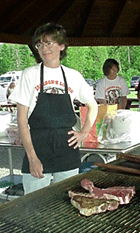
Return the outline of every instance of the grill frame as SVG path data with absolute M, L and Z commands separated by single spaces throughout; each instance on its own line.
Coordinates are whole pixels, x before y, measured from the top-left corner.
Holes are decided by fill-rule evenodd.
M 43 232 L 52 233 L 77 233 L 81 232 L 84 233 L 88 232 L 105 233 L 136 233 L 140 232 L 140 177 L 127 175 L 104 171 L 98 169 L 94 169 L 88 173 L 82 174 L 76 175 L 76 176 L 60 182 L 47 187 L 19 198 L 4 205 L 0 206 L 0 232 L 3 233 L 22 233 L 26 232 L 35 233 Z M 105 188 L 113 186 L 136 186 L 136 193 L 128 205 L 120 205 L 118 209 L 114 211 L 109 211 L 105 213 L 96 214 L 89 217 L 79 216 L 79 211 L 73 207 L 70 203 L 70 199 L 68 196 L 68 191 L 71 190 L 81 192 L 85 192 L 80 185 L 80 181 L 84 178 L 88 178 L 92 180 L 97 187 L 101 188 Z

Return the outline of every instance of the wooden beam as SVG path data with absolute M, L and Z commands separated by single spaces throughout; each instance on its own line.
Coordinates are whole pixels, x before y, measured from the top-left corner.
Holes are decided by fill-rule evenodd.
M 37 24 L 37 28 L 42 17 L 46 19 L 45 22 L 50 22 L 47 20 L 47 16 L 56 6 L 56 8 L 60 5 L 62 4 L 61 9 L 65 1 L 68 6 L 67 0 L 61 0 L 55 1 L 57 0 L 51 0 L 48 5 L 48 1 L 44 0 L 42 0 L 40 3 L 40 0 L 30 0 L 32 1 L 28 1 L 28 3 L 25 1 L 21 1 L 17 8 L 6 14 L 6 19 L 4 15 L 3 16 L 0 16 L 0 22 L 1 22 L 0 26 L 0 30 L 4 32 L 8 31 L 12 29 L 15 32 L 21 32 L 21 30 L 23 34 L 25 32 L 31 28 L 35 28 L 36 23 Z M 54 17 L 51 17 L 51 22 L 53 18 Z M 43 10 L 42 8 L 43 6 Z
M 117 23 L 118 21 L 119 23 L 119 19 L 124 8 L 126 3 L 128 0 L 122 0 L 118 5 L 116 11 L 114 11 L 113 18 L 112 17 L 111 21 L 108 26 L 110 27 L 108 27 L 109 29 L 107 31 L 107 36 L 111 36 L 112 33 L 113 35 L 113 30 L 115 27 Z
M 0 33 L 0 42 L 3 43 L 7 43 L 22 44 L 32 44 L 32 36 L 26 36 L 14 34 Z
M 80 11 L 80 19 L 81 20 L 77 21 L 75 29 L 75 34 L 74 32 L 73 36 L 77 36 L 79 37 L 81 36 L 83 32 L 89 16 L 92 10 L 92 8 L 94 4 L 95 0 L 87 0 L 89 1 L 85 1 L 85 5 L 83 5 L 83 7 Z
M 121 46 L 134 45 L 140 45 L 140 37 L 84 37 L 80 38 L 76 37 L 69 37 L 69 46 L 115 46 L 119 45 Z M 32 45 L 32 36 L 30 36 L 14 34 L 0 33 L 0 42 L 2 43 L 6 43 L 23 44 Z
M 55 4 L 51 11 L 48 12 L 48 4 L 47 0 L 46 3 L 42 6 L 47 10 L 44 12 L 42 11 L 38 12 L 38 8 L 35 13 L 35 10 L 33 15 L 32 13 L 32 18 L 29 22 L 28 17 L 22 24 L 22 30 L 23 34 L 25 32 L 30 34 L 31 32 L 34 33 L 35 29 L 39 27 L 39 26 L 48 22 L 52 22 L 52 18 L 53 20 L 53 22 L 58 22 L 63 15 L 67 12 L 68 8 L 73 4 L 74 0 L 68 0 L 70 1 L 64 0 L 63 1 L 59 1 L 56 3 L 60 2 L 60 4 L 55 7 Z M 39 12 L 39 17 L 37 18 L 36 16 Z
M 131 45 L 129 46 L 136 45 L 140 45 L 140 37 L 84 37 L 80 38 L 76 37 L 69 37 L 69 46 L 118 46 L 124 46 Z

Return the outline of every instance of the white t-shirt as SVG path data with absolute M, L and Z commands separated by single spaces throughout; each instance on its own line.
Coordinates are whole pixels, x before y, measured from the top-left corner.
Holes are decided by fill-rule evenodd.
M 15 102 L 23 105 L 29 107 L 28 117 L 29 117 L 33 110 L 36 104 L 37 98 L 40 91 L 40 63 L 33 66 L 25 69 L 22 73 L 18 83 L 9 97 L 9 99 Z M 62 66 L 65 73 L 66 78 L 68 86 L 68 92 L 70 95 L 73 104 L 74 99 L 76 99 L 85 104 L 88 103 L 94 103 L 95 99 L 94 98 L 93 91 L 89 85 L 84 79 L 82 75 L 77 71 L 73 69 L 68 68 L 64 66 Z M 45 66 L 44 67 L 44 82 L 43 86 L 44 88 L 44 92 L 49 93 L 63 94 L 65 92 L 64 89 L 64 81 L 61 69 L 60 67 L 56 68 L 49 68 Z
M 6 89 L 1 86 L 0 87 L 0 104 L 7 104 L 6 90 Z
M 129 89 L 125 80 L 123 77 L 118 76 L 113 80 L 109 80 L 105 75 L 99 82 L 96 89 L 95 98 L 98 99 L 104 99 L 105 101 L 105 103 L 113 104 L 116 103 L 120 103 L 120 97 L 122 96 L 126 96 L 130 93 L 129 90 Z

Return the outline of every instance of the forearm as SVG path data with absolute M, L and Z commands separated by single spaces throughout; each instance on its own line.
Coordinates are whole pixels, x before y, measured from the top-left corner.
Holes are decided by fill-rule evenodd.
M 140 94 L 138 92 L 137 95 L 138 100 L 140 100 Z
M 122 96 L 121 99 L 121 101 L 118 105 L 118 109 L 125 109 L 127 104 L 127 97 L 126 96 Z
M 86 118 L 83 126 L 80 132 L 84 133 L 88 135 L 89 132 L 96 119 L 98 110 L 98 107 L 96 102 L 95 100 L 92 104 L 90 103 L 86 104 L 87 109 Z
M 18 123 L 20 136 L 25 150 L 26 151 L 29 163 L 29 167 L 31 175 L 38 178 L 43 178 L 43 166 L 41 162 L 38 158 L 35 152 L 32 142 L 30 132 L 28 125 L 28 107 L 18 104 L 17 108 L 18 112 Z
M 18 105 L 18 124 L 20 136 L 25 150 L 27 154 L 29 160 L 30 160 L 36 157 L 36 156 L 32 142 L 30 132 L 28 125 L 28 121 L 27 117 L 24 116 L 23 109 L 23 108 L 25 108 L 20 105 Z
M 98 108 L 97 104 L 95 100 L 93 100 L 93 103 L 87 103 L 86 105 L 87 109 L 86 118 L 83 126 L 81 130 L 80 131 L 80 132 L 72 130 L 68 132 L 69 135 L 73 135 L 69 138 L 68 142 L 68 145 L 73 147 L 75 150 L 80 144 L 80 143 L 86 139 L 91 128 L 96 119 L 98 110 Z
M 105 99 L 102 99 L 96 98 L 97 103 L 100 104 L 105 104 Z

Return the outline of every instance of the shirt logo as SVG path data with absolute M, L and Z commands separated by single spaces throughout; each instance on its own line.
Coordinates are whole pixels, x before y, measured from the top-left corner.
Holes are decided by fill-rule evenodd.
M 112 86 L 113 87 L 108 87 L 105 92 L 105 99 L 106 103 L 111 104 L 119 104 L 121 101 L 121 89 L 120 87 Z

